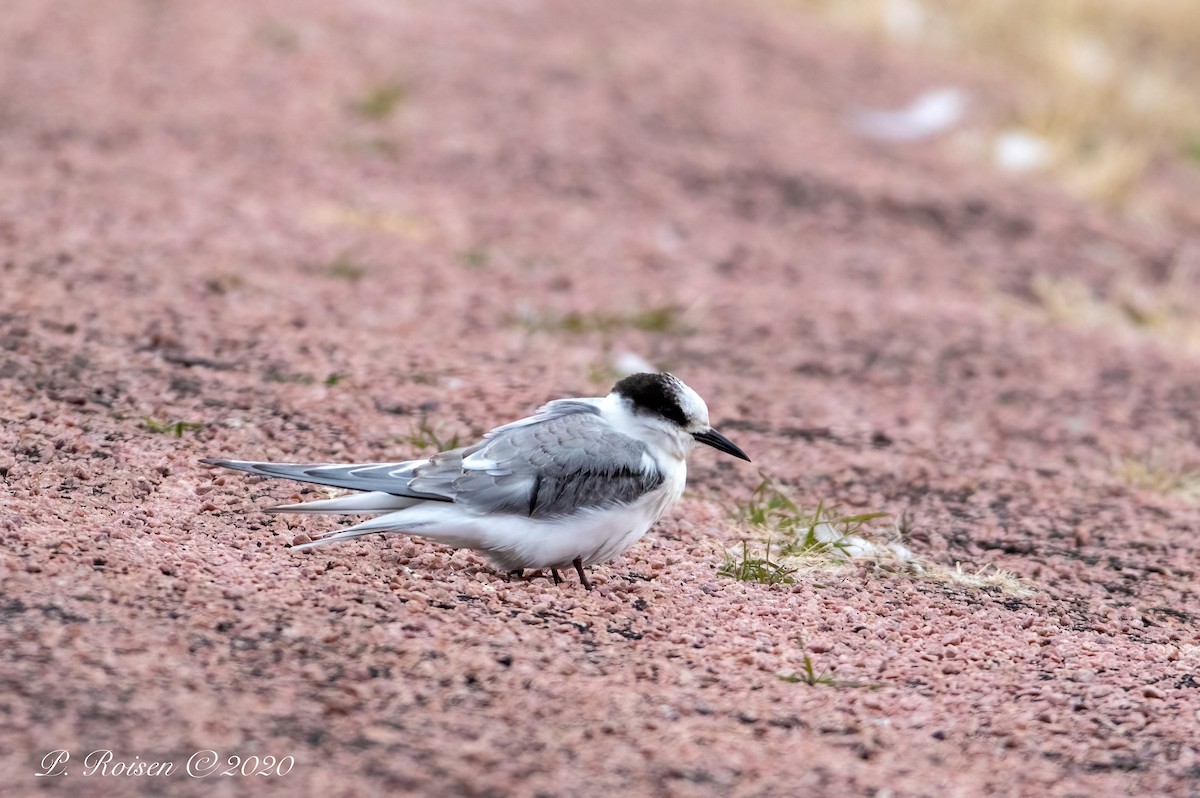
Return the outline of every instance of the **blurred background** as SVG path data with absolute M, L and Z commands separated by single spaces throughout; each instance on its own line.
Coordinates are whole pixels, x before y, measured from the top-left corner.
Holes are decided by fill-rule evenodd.
M 0 791 L 34 794 L 34 758 L 61 747 L 185 760 L 198 749 L 297 756 L 294 778 L 253 782 L 261 795 L 498 794 L 506 784 L 537 794 L 1184 795 L 1195 786 L 1195 583 L 1200 516 L 1199 4 L 1182 0 L 754 0 L 454 0 L 3 0 L 0 24 Z M 638 545 L 591 575 L 601 589 L 582 597 L 541 580 L 510 581 L 477 556 L 391 535 L 300 554 L 286 545 L 343 519 L 267 516 L 257 508 L 301 499 L 294 485 L 213 474 L 204 456 L 311 462 L 406 460 L 465 442 L 558 396 L 603 394 L 624 371 L 669 368 L 707 399 L 714 423 L 754 459 L 753 466 L 697 451 L 684 500 Z M 808 544 L 806 513 L 837 506 L 860 558 L 780 563 L 785 535 Z M 111 794 L 212 794 L 212 786 L 122 781 L 102 785 Z
M 991 158 L 1000 169 L 1047 173 L 1078 196 L 1150 218 L 1173 212 L 1195 224 L 1198 218 L 1189 201 L 1171 193 L 1171 174 L 1164 174 L 1164 161 L 1200 167 L 1200 5 L 1186 0 L 1151 0 L 1131 3 L 1118 0 L 988 0 L 962 3 L 951 0 L 791 0 L 788 5 L 856 31 L 869 33 L 883 44 L 925 53 L 930 58 L 953 60 L 968 72 L 981 69 L 991 72 L 997 92 L 986 104 L 992 106 L 991 129 L 957 142 L 966 150 Z M 1190 190 L 1196 189 L 1196 174 L 1187 177 Z

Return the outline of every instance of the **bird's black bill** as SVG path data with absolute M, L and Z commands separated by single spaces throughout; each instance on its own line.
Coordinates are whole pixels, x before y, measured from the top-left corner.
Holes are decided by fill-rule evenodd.
M 694 434 L 693 437 L 698 441 L 713 447 L 720 451 L 750 462 L 750 458 L 737 446 L 727 438 L 712 428 L 703 433 Z

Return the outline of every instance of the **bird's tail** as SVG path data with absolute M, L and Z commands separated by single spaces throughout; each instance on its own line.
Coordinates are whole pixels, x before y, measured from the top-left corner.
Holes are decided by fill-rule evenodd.
M 428 520 L 417 520 L 404 511 L 391 513 L 359 523 L 305 544 L 291 546 L 292 550 L 303 550 L 330 543 L 339 542 L 370 534 L 389 532 L 399 532 L 409 534 L 421 535 L 423 527 L 428 527 L 435 522 Z
M 337 514 L 388 513 L 415 506 L 425 500 L 391 494 L 384 492 L 369 492 L 360 494 L 351 494 L 329 499 L 283 505 L 266 508 L 265 512 L 280 513 Z
M 375 533 L 396 532 L 426 537 L 457 547 L 472 545 L 478 536 L 472 531 L 463 529 L 461 522 L 446 528 L 446 509 L 454 506 L 452 499 L 444 494 L 412 490 L 409 484 L 412 472 L 428 460 L 416 460 L 391 463 L 339 464 L 297 464 L 209 459 L 204 463 L 264 476 L 284 478 L 363 492 L 327 499 L 268 508 L 268 512 L 327 513 L 334 514 L 383 513 L 379 516 L 292 548 L 301 550 Z M 396 495 L 402 491 L 409 495 Z

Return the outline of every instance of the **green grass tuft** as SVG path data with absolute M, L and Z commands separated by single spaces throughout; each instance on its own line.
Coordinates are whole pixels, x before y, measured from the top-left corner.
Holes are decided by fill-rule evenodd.
M 354 111 L 363 118 L 373 121 L 382 121 L 391 116 L 399 105 L 407 98 L 409 91 L 407 86 L 401 81 L 390 81 L 371 89 L 368 93 L 353 104 Z
M 160 421 L 147 417 L 143 418 L 144 424 L 151 432 L 160 433 L 174 434 L 176 438 L 182 438 L 184 433 L 188 431 L 194 431 L 202 429 L 204 425 L 200 423 L 193 422 L 177 421 L 172 422 Z
M 490 264 L 491 256 L 488 250 L 481 248 L 472 248 L 457 253 L 456 258 L 461 265 L 469 269 L 484 269 Z
M 796 641 L 800 647 L 802 656 L 800 670 L 789 674 L 779 675 L 780 679 L 788 683 L 802 683 L 810 686 L 823 685 L 837 687 L 879 689 L 882 685 L 839 679 L 835 677 L 829 668 L 824 668 L 818 672 L 808 651 L 802 637 L 797 637 Z
M 283 372 L 275 369 L 271 369 L 264 373 L 263 377 L 264 381 L 285 384 L 293 384 L 310 385 L 315 383 L 316 379 L 313 375 L 306 373 L 295 373 Z
M 614 314 L 599 312 L 570 312 L 560 317 L 542 317 L 522 319 L 518 322 L 532 331 L 564 332 L 571 334 L 610 333 L 628 330 L 636 330 L 653 333 L 682 335 L 691 331 L 682 321 L 682 309 L 672 304 L 647 308 L 628 314 Z
M 781 539 L 780 555 L 784 557 L 795 557 L 807 555 L 824 555 L 843 560 L 851 557 L 851 548 L 862 539 L 859 534 L 866 523 L 889 515 L 881 512 L 847 515 L 838 514 L 836 505 L 827 506 L 821 501 L 813 513 L 806 513 L 768 477 L 764 477 L 747 503 L 735 509 L 735 517 L 752 528 L 765 531 L 768 539 Z M 832 535 L 819 533 L 832 529 Z
M 1192 136 L 1185 142 L 1184 149 L 1185 156 L 1196 165 L 1200 165 L 1200 132 Z
M 1158 452 L 1153 452 L 1144 458 L 1127 458 L 1117 463 L 1117 472 L 1120 478 L 1130 486 L 1166 495 L 1177 496 L 1190 501 L 1200 501 L 1200 469 L 1169 458 Z
M 241 275 L 229 273 L 231 274 L 220 274 L 214 275 L 205 280 L 205 288 L 211 293 L 223 295 L 241 289 L 246 285 L 244 279 Z
M 633 328 L 649 332 L 668 333 L 679 331 L 682 326 L 680 321 L 681 311 L 677 306 L 665 305 L 646 309 L 629 317 L 629 322 Z
M 752 537 L 750 542 L 742 540 L 740 554 L 736 547 L 727 551 L 718 572 L 721 576 L 770 584 L 794 582 L 793 574 L 810 569 L 839 569 L 857 564 L 926 581 L 1018 596 L 1028 596 L 1035 592 L 1032 586 L 1013 574 L 987 565 L 970 572 L 959 563 L 951 567 L 916 555 L 903 544 L 914 523 L 907 512 L 901 514 L 888 538 L 882 543 L 863 528 L 873 520 L 886 517 L 887 513 L 840 514 L 835 505 L 818 504 L 814 512 L 806 513 L 766 475 L 747 501 L 734 507 L 731 512 Z M 752 555 L 757 545 L 764 545 L 762 556 Z M 805 671 L 794 681 L 806 681 Z M 1179 482 L 1172 480 L 1168 483 L 1175 487 Z M 767 542 L 755 545 L 754 540 Z
M 837 680 L 824 668 L 819 674 L 815 670 L 811 657 L 805 651 L 802 661 L 802 667 L 800 671 L 778 677 L 784 681 L 790 683 L 802 683 L 812 686 L 820 684 L 827 685 L 837 685 Z
M 362 264 L 353 260 L 349 256 L 340 255 L 327 266 L 327 273 L 334 278 L 354 282 L 361 280 L 367 274 L 367 268 Z
M 741 558 L 727 552 L 724 561 L 718 570 L 718 574 L 741 581 L 771 585 L 782 584 L 792 584 L 796 581 L 792 576 L 796 569 L 787 567 L 770 559 L 770 541 L 766 545 L 763 557 L 751 557 L 748 543 L 743 540 Z

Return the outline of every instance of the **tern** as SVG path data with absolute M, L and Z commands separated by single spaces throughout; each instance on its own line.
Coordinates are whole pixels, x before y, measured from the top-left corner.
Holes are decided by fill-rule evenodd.
M 681 496 L 686 482 L 686 459 L 700 442 L 748 462 L 746 453 L 710 425 L 708 406 L 695 391 L 668 372 L 634 374 L 617 382 L 608 396 L 558 399 L 543 405 L 534 415 L 494 429 L 473 445 L 439 453 L 430 458 L 398 462 L 351 464 L 304 464 L 208 459 L 204 463 L 254 474 L 359 491 L 335 498 L 268 508 L 271 512 L 353 514 L 375 514 L 374 518 L 291 548 L 304 549 L 376 533 L 400 533 L 481 552 L 500 568 L 520 574 L 525 569 L 550 569 L 557 584 L 560 570 L 573 565 L 584 587 L 592 589 L 584 567 L 610 561 L 637 542 Z

